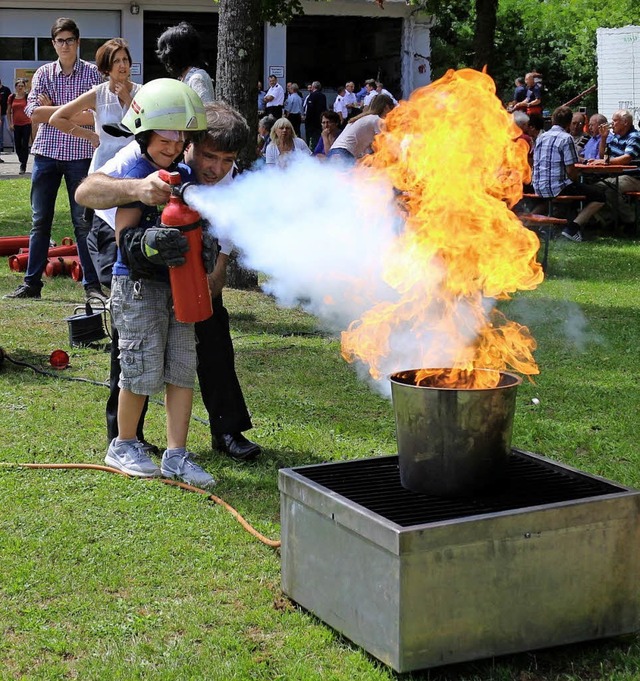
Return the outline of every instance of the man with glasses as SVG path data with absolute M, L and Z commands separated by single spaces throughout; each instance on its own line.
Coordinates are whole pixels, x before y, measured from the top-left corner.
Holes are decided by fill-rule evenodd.
M 605 122 L 598 127 L 601 134 L 599 150 L 600 158 L 589 162 L 594 165 L 640 165 L 640 132 L 633 126 L 633 116 L 629 110 L 622 109 L 614 112 L 611 121 L 611 137 L 607 136 L 609 127 Z M 625 192 L 640 191 L 640 171 L 634 170 L 627 174 L 620 175 L 617 182 L 610 179 L 597 183 L 605 192 L 607 202 L 613 211 L 617 211 L 618 218 L 623 224 L 632 225 L 635 221 L 635 209 L 624 197 Z
M 85 242 L 90 227 L 83 218 L 83 208 L 74 200 L 75 190 L 87 173 L 94 150 L 89 141 L 60 131 L 49 124 L 50 117 L 60 106 L 73 100 L 103 80 L 96 66 L 78 58 L 79 29 L 71 18 L 57 18 L 51 29 L 52 42 L 59 60 L 41 66 L 34 74 L 25 112 L 34 124 L 40 124 L 32 149 L 34 157 L 31 184 L 32 227 L 30 235 L 28 264 L 24 282 L 5 298 L 41 298 L 42 274 L 46 264 L 57 195 L 62 178 L 65 180 L 80 260 L 83 271 L 83 282 L 87 297 L 105 298 Z M 74 120 L 74 126 L 91 125 L 91 118 Z

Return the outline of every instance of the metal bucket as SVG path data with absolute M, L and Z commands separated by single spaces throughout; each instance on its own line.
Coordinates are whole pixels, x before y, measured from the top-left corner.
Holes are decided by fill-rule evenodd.
M 465 496 L 490 492 L 504 480 L 508 455 L 510 454 L 516 391 L 522 380 L 519 376 L 501 371 L 498 385 L 493 388 L 469 389 L 418 386 L 414 384 L 416 370 L 409 370 L 390 375 L 396 425 L 400 472 L 403 487 L 416 492 L 447 497 Z

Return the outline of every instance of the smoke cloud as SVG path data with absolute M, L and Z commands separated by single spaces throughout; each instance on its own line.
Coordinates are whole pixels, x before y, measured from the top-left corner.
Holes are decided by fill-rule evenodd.
M 238 176 L 231 184 L 195 187 L 187 194 L 188 201 L 212 226 L 212 231 L 217 237 L 231 240 L 240 251 L 242 265 L 266 274 L 269 279 L 263 288 L 283 306 L 302 305 L 304 309 L 318 317 L 323 326 L 334 332 L 340 332 L 378 302 L 398 300 L 398 293 L 383 280 L 385 265 L 403 228 L 403 217 L 397 207 L 393 189 L 388 180 L 362 168 L 344 168 L 340 165 L 303 157 L 284 168 L 270 168 Z M 412 345 L 408 339 L 402 338 L 401 345 Z M 388 388 L 377 386 L 386 394 Z

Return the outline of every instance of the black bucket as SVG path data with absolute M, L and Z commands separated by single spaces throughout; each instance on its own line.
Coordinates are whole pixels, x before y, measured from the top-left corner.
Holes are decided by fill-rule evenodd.
M 497 387 L 491 388 L 469 389 L 421 386 L 415 385 L 415 376 L 419 370 L 409 370 L 390 375 L 396 425 L 401 483 L 405 488 L 417 492 L 446 497 L 458 497 L 490 492 L 502 483 L 506 475 L 507 459 L 510 453 L 516 391 L 522 380 L 518 375 L 500 371 Z
M 84 309 L 84 314 L 74 314 L 73 316 L 66 318 L 69 328 L 69 340 L 71 347 L 82 346 L 87 346 L 94 342 L 104 339 L 107 335 L 104 330 L 103 319 L 104 312 L 94 312 L 88 302 L 85 306 L 76 308 L 76 312 L 80 309 Z

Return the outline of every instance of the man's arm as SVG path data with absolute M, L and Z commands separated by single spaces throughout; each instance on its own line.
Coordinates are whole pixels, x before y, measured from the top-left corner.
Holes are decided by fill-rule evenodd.
M 227 271 L 227 266 L 229 257 L 227 254 L 219 253 L 216 262 L 213 272 L 208 275 L 208 284 L 212 299 L 218 297 L 221 293 L 226 283 Z
M 167 203 L 171 194 L 171 186 L 160 178 L 157 172 L 141 179 L 127 179 L 115 178 L 98 172 L 90 175 L 82 181 L 75 193 L 75 199 L 81 205 L 95 209 L 107 209 L 138 201 L 148 205 L 157 205 Z
M 579 183 L 580 175 L 574 164 L 569 165 L 565 166 L 566 173 L 570 180 L 574 183 Z

